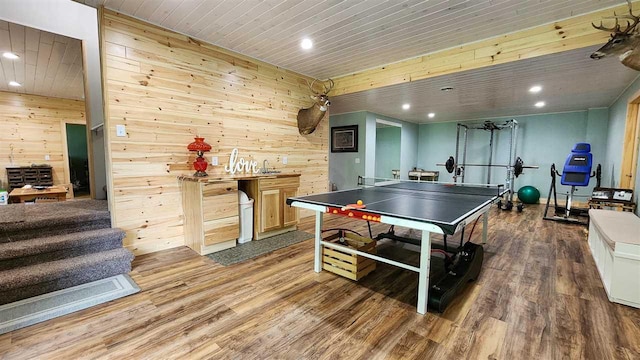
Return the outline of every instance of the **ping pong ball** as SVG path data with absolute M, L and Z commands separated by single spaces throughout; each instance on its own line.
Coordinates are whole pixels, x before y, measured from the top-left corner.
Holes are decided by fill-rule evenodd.
M 362 200 L 358 200 L 357 203 L 357 205 L 362 205 L 363 203 L 363 201 Z

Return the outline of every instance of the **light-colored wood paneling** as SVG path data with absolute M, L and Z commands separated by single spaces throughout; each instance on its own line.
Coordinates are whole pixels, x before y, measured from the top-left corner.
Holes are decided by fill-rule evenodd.
M 28 166 L 32 164 L 47 164 L 52 166 L 54 184 L 68 184 L 69 178 L 64 147 L 66 143 L 65 123 L 85 124 L 85 106 L 84 101 L 55 98 L 6 92 L 0 92 L 0 183 L 5 184 L 7 180 L 5 166 Z M 47 153 L 50 158 L 49 162 L 44 159 Z
M 333 77 L 396 62 L 410 58 L 549 23 L 623 3 L 619 0 L 596 0 L 531 1 L 519 0 L 480 1 L 456 0 L 356 0 L 346 1 L 324 0 L 219 1 L 203 0 L 175 1 L 141 0 L 75 0 L 92 5 L 102 4 L 106 7 L 158 25 L 288 69 L 320 78 Z M 310 37 L 315 44 L 311 51 L 302 50 L 299 45 L 303 37 Z
M 112 174 L 114 195 L 111 208 L 115 225 L 126 230 L 125 246 L 138 254 L 183 245 L 183 224 L 179 185 L 176 176 L 191 174 L 195 155 L 185 149 L 197 134 L 214 147 L 206 156 L 218 156 L 221 165 L 207 169 L 211 176 L 221 175 L 233 148 L 239 148 L 239 156 L 261 162 L 265 160 L 282 171 L 302 174 L 300 195 L 326 191 L 328 184 L 328 120 L 323 120 L 315 132 L 308 136 L 299 136 L 296 118 L 298 109 L 309 106 L 308 78 L 217 47 L 204 44 L 182 35 L 106 10 L 102 24 L 106 85 L 105 97 L 107 117 L 105 129 Z M 126 125 L 127 137 L 115 137 L 116 124 Z M 282 165 L 282 156 L 288 156 L 288 165 Z
M 628 7 L 623 5 L 615 8 L 594 12 L 504 35 L 496 36 L 479 41 L 394 63 L 380 66 L 341 77 L 334 78 L 335 84 L 332 95 L 346 94 L 429 78 L 469 70 L 571 50 L 603 44 L 609 39 L 609 32 L 593 29 L 591 22 L 599 23 L 602 18 L 611 16 L 613 12 L 622 13 L 628 12 Z

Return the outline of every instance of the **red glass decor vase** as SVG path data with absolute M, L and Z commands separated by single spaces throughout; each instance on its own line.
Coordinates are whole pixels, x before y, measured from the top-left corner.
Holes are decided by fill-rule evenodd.
M 187 146 L 188 150 L 191 151 L 206 152 L 211 150 L 212 146 L 205 142 L 204 143 L 204 138 L 200 137 L 194 137 L 195 141 L 191 143 Z
M 197 152 L 198 157 L 196 159 L 193 164 L 196 171 L 193 176 L 199 177 L 203 177 L 208 176 L 206 170 L 208 166 L 207 162 L 203 156 L 203 153 L 211 150 L 212 146 L 204 141 L 204 138 L 200 137 L 194 137 L 195 141 L 189 144 L 187 147 L 188 150 Z

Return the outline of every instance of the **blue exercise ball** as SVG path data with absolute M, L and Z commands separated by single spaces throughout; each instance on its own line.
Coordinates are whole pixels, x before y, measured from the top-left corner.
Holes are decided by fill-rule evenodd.
M 528 204 L 534 204 L 538 203 L 540 197 L 540 193 L 538 189 L 532 186 L 528 185 L 520 188 L 517 193 L 518 195 L 519 200 L 523 203 Z

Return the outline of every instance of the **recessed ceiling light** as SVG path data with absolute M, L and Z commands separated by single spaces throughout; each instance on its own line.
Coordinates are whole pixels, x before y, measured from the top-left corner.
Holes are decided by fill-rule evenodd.
M 9 84 L 11 86 L 17 87 L 21 86 L 21 84 L 15 81 L 10 81 Z
M 435 117 L 435 113 L 428 113 L 428 118 L 434 118 Z
M 454 90 L 454 88 L 450 86 L 447 86 L 443 87 L 439 90 L 446 92 L 448 92 Z
M 17 54 L 10 52 L 5 52 L 1 55 L 4 57 L 8 59 L 15 60 L 15 59 L 19 59 L 19 56 Z
M 307 38 L 304 38 L 301 42 L 300 44 L 301 48 L 307 50 L 312 48 L 313 47 L 313 43 L 311 39 Z
M 402 105 L 402 109 L 406 110 L 410 109 L 410 104 L 407 103 Z
M 536 107 L 540 108 L 545 106 L 546 105 L 544 101 L 540 101 L 535 103 L 535 107 Z
M 541 91 L 542 89 L 542 87 L 538 85 L 534 85 L 536 86 L 532 86 L 529 90 L 529 92 L 533 93 L 537 93 Z

